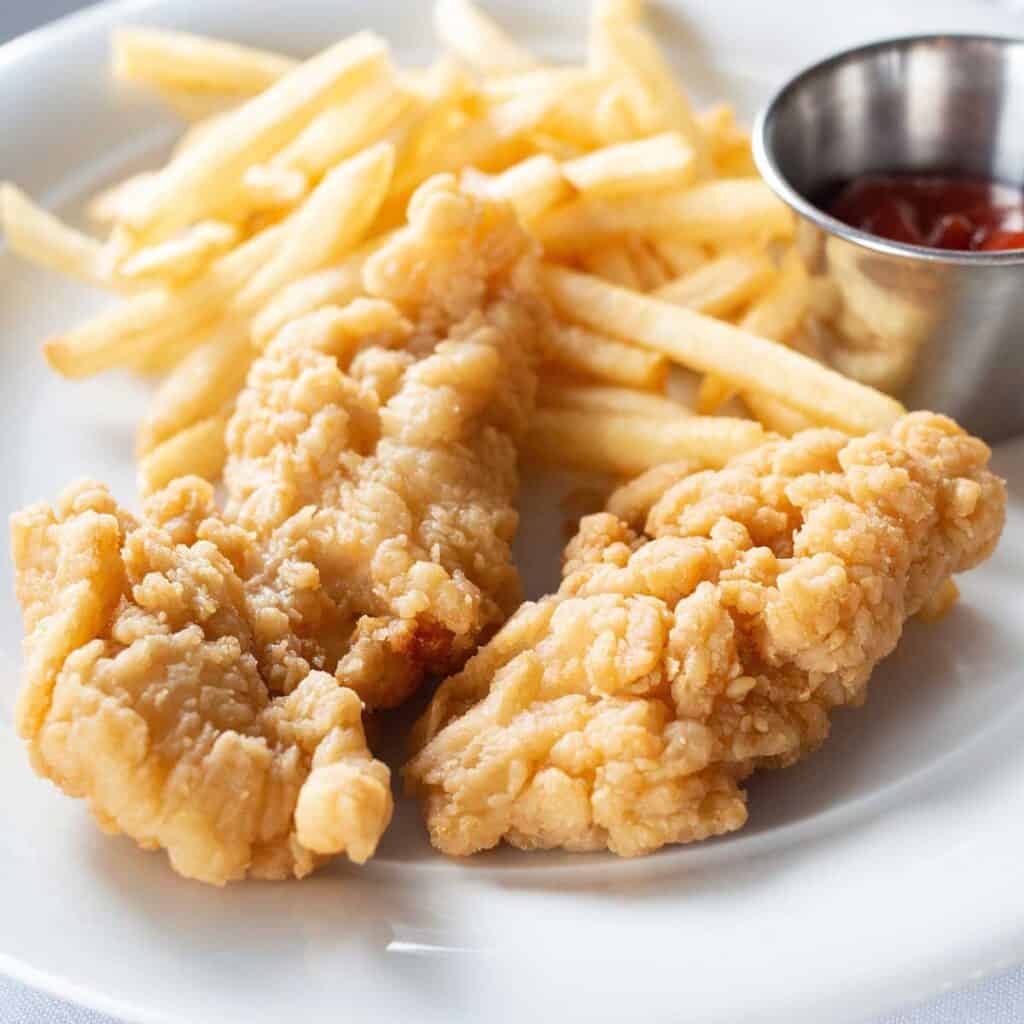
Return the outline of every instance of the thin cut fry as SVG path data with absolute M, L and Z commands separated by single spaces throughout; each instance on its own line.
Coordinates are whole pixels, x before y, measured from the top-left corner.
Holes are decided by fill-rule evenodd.
M 579 261 L 586 271 L 626 288 L 642 291 L 641 281 L 633 261 L 623 245 L 609 245 L 579 254 Z
M 783 343 L 787 342 L 803 321 L 808 307 L 810 292 L 808 275 L 798 252 L 793 248 L 786 254 L 777 280 L 743 317 L 738 326 L 746 332 Z M 731 398 L 738 391 L 731 383 L 714 376 L 708 376 L 702 384 L 697 405 L 698 410 L 703 413 L 712 412 Z
M 624 247 L 632 264 L 637 278 L 640 284 L 640 290 L 647 291 L 661 287 L 667 282 L 668 276 L 663 266 L 653 253 L 650 243 L 644 239 L 636 236 L 629 236 L 624 241 Z
M 703 134 L 698 126 L 691 107 L 653 37 L 639 21 L 639 4 L 624 4 L 619 0 L 597 0 L 591 19 L 588 61 L 593 69 L 610 77 L 633 79 L 649 97 L 650 124 L 643 126 L 646 134 L 662 130 L 679 131 L 694 147 L 699 175 L 706 175 L 711 169 Z
M 358 296 L 362 289 L 362 267 L 366 255 L 355 254 L 340 265 L 321 270 L 294 282 L 277 294 L 251 322 L 251 338 L 256 347 L 261 349 L 289 322 L 329 305 L 343 305 Z
M 679 403 L 663 396 L 640 390 L 612 386 L 568 385 L 546 382 L 541 387 L 539 401 L 542 406 L 577 410 L 586 412 L 641 416 L 646 418 L 672 420 L 692 415 L 692 411 Z
M 581 192 L 598 196 L 618 196 L 659 190 L 686 187 L 696 175 L 696 161 L 693 147 L 677 132 L 668 132 L 645 139 L 605 147 L 565 164 L 562 170 L 569 182 Z
M 511 39 L 499 25 L 468 0 L 439 0 L 434 9 L 434 28 L 441 42 L 477 71 L 493 75 L 520 72 L 533 68 L 536 62 L 530 54 Z
M 198 92 L 231 93 L 243 96 L 255 95 L 273 84 L 296 65 L 296 61 L 282 55 L 212 38 L 175 31 L 139 28 L 122 28 L 113 33 L 113 73 L 116 78 L 162 86 L 169 89 Z
M 641 472 L 661 463 L 692 457 L 709 466 L 720 466 L 734 456 L 755 447 L 765 439 L 762 428 L 754 421 L 713 417 L 686 417 L 673 421 L 555 409 L 541 409 L 536 412 L 526 442 L 526 454 L 536 459 L 605 472 L 627 475 Z
M 183 338 L 194 338 L 203 326 L 216 317 L 235 290 L 267 260 L 279 244 L 285 226 L 281 224 L 267 229 L 217 260 L 204 275 L 179 290 L 155 289 L 133 296 L 60 336 L 48 339 L 43 346 L 44 354 L 52 368 L 66 377 L 84 377 L 116 367 L 144 364 L 148 354 Z
M 339 165 L 327 174 L 288 227 L 279 250 L 249 283 L 235 301 L 237 310 L 250 310 L 265 304 L 280 288 L 346 254 L 362 237 L 373 221 L 387 192 L 394 166 L 394 149 L 389 143 L 381 143 Z
M 70 227 L 34 203 L 22 192 L 10 183 L 0 187 L 0 218 L 7 243 L 13 251 L 28 261 L 93 285 L 110 288 L 112 282 L 102 271 L 102 244 Z
M 227 252 L 238 241 L 238 231 L 234 226 L 217 221 L 204 221 L 188 229 L 182 235 L 140 250 L 119 264 L 118 272 L 121 277 L 134 281 L 141 281 L 153 278 L 172 284 L 176 284 L 194 277 L 206 268 L 210 262 Z
M 703 468 L 701 461 L 694 459 L 684 459 L 676 462 L 659 464 L 617 488 L 606 500 L 606 510 L 636 529 L 643 529 L 651 508 L 671 486 Z
M 664 356 L 575 326 L 559 326 L 548 335 L 548 355 L 553 361 L 567 369 L 611 382 L 641 388 L 656 388 L 664 383 L 668 370 L 668 361 Z
M 324 110 L 287 146 L 275 155 L 272 162 L 274 166 L 296 170 L 317 178 L 342 160 L 385 138 L 394 127 L 400 115 L 409 108 L 411 96 L 397 87 L 390 75 L 371 82 L 342 103 Z
M 162 443 L 198 421 L 216 416 L 235 396 L 243 386 L 253 354 L 246 325 L 238 322 L 229 322 L 216 327 L 206 341 L 185 358 L 162 383 L 148 408 L 139 428 L 136 449 L 140 456 L 149 453 Z
M 670 277 L 681 277 L 690 273 L 706 263 L 709 258 L 705 249 L 698 244 L 669 238 L 659 238 L 653 240 L 651 244 L 656 255 L 665 266 L 669 272 Z
M 603 330 L 663 354 L 694 370 L 721 375 L 745 390 L 763 391 L 793 405 L 820 420 L 857 433 L 884 428 L 900 416 L 904 409 L 896 400 L 850 380 L 803 355 L 721 321 L 610 285 L 603 280 L 551 265 L 544 270 L 545 284 L 558 312 L 584 325 Z
M 626 197 L 615 201 L 582 197 L 556 208 L 539 220 L 535 232 L 548 250 L 564 252 L 584 249 L 603 239 L 635 233 L 657 238 L 667 237 L 692 243 L 711 243 L 721 246 L 755 240 L 786 239 L 792 237 L 794 225 L 791 213 L 763 182 L 743 179 L 723 179 L 705 183 L 681 192 Z
M 99 224 L 112 224 L 127 217 L 131 207 L 141 201 L 146 192 L 156 178 L 156 172 L 144 172 L 128 178 L 97 194 L 88 204 L 87 211 L 89 218 Z
M 724 255 L 707 263 L 690 273 L 657 289 L 655 297 L 711 316 L 724 317 L 737 309 L 759 292 L 776 275 L 772 263 L 764 253 L 753 250 Z
M 464 188 L 492 199 L 509 202 L 524 223 L 528 223 L 566 197 L 571 191 L 556 160 L 545 154 L 538 154 L 516 164 L 495 176 L 487 176 L 470 167 L 463 171 L 461 182 Z
M 743 402 L 754 416 L 766 429 L 788 437 L 805 430 L 819 426 L 818 422 L 803 412 L 774 397 L 758 392 L 744 392 L 741 396 Z
M 255 210 L 271 210 L 286 209 L 296 206 L 305 198 L 309 191 L 309 179 L 303 172 L 279 166 L 271 163 L 254 164 L 245 171 L 241 187 L 247 206 Z
M 180 477 L 194 475 L 214 482 L 220 475 L 227 456 L 225 432 L 229 416 L 223 413 L 194 424 L 162 443 L 141 460 L 138 469 L 138 488 L 141 496 L 145 497 L 161 489 Z
M 364 32 L 346 39 L 287 74 L 274 85 L 225 118 L 219 130 L 185 151 L 161 172 L 148 195 L 131 214 L 127 225 L 138 235 L 140 244 L 166 237 L 189 224 L 213 214 L 231 200 L 248 165 L 264 161 L 305 127 L 316 114 L 331 104 L 342 100 L 385 63 L 387 47 L 377 36 Z

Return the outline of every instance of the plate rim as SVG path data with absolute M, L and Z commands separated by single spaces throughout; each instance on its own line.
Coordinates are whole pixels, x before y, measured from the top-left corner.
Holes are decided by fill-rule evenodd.
M 9 75 L 18 75 L 20 64 L 77 35 L 107 29 L 121 20 L 146 11 L 173 8 L 175 0 L 99 0 L 82 9 L 72 12 L 19 36 L 0 46 L 0 83 Z M 11 955 L 0 952 L 0 972 L 19 983 L 79 1007 L 140 1024 L 200 1024 L 196 1019 L 186 1020 L 174 1013 L 146 1007 L 131 1000 L 109 995 L 99 989 L 87 987 Z M 982 953 L 975 948 L 976 957 L 965 956 L 962 950 L 954 965 L 941 970 L 937 965 L 927 972 L 932 981 L 917 983 L 917 995 L 898 994 L 895 984 L 888 985 L 893 994 L 886 1002 L 890 1012 L 902 1007 L 916 1006 L 940 995 L 986 979 L 1001 971 L 1024 962 L 1024 925 L 1023 921 L 1016 932 L 1013 951 L 994 959 L 987 959 L 983 968 L 975 966 Z M 1024 436 L 999 445 L 997 451 L 1020 447 L 1024 452 Z M 871 986 L 875 998 L 881 998 L 882 985 Z M 902 781 L 901 785 L 913 784 L 912 777 Z M 1008 21 L 1015 12 L 1004 11 Z M 1024 23 L 1016 30 L 1024 36 Z M 0 252 L 7 248 L 0 242 Z

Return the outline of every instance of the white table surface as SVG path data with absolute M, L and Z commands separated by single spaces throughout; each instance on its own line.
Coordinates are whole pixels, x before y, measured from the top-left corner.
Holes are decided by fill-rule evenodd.
M 1020 967 L 870 1024 L 1021 1024 L 1024 1020 L 1024 967 Z M 54 999 L 0 975 L 0 1024 L 117 1024 L 112 1018 Z M 0 43 L 89 4 L 74 0 L 0 0 Z M 1024 0 L 1018 2 L 1009 1 L 1008 6 L 1024 7 Z

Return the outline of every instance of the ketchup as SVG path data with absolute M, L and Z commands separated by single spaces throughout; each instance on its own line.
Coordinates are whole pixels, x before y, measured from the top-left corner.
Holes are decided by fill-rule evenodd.
M 829 213 L 851 226 L 894 241 L 957 251 L 992 251 L 1024 248 L 1024 192 L 1015 188 L 986 180 L 936 175 L 904 174 L 866 174 L 845 185 L 826 206 Z

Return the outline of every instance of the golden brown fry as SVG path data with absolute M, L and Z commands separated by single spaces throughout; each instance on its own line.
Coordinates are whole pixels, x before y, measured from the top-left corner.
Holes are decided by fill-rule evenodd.
M 564 368 L 603 380 L 634 387 L 651 389 L 663 386 L 668 370 L 668 361 L 663 355 L 575 326 L 560 326 L 549 333 L 547 357 Z
M 715 417 L 683 417 L 673 421 L 558 409 L 541 409 L 535 414 L 526 442 L 526 454 L 534 459 L 598 471 L 626 475 L 641 472 L 661 463 L 693 458 L 708 466 L 721 466 L 733 456 L 757 446 L 765 438 L 761 426 L 753 421 Z
M 704 264 L 690 273 L 660 287 L 653 293 L 655 297 L 711 316 L 724 317 L 737 309 L 763 289 L 775 275 L 775 270 L 768 256 L 756 249 L 723 255 Z
M 103 273 L 102 244 L 72 228 L 33 202 L 20 190 L 10 184 L 3 184 L 0 188 L 0 220 L 6 240 L 12 251 L 32 263 L 96 286 L 111 288 L 111 280 Z
M 475 194 L 511 203 L 521 221 L 528 223 L 568 196 L 571 190 L 563 175 L 559 163 L 547 154 L 535 154 L 494 176 L 486 175 L 470 166 L 462 171 L 461 184 L 463 188 Z
M 208 37 L 163 29 L 133 27 L 114 30 L 112 39 L 113 75 L 118 79 L 139 82 L 175 91 L 225 93 L 247 96 L 255 95 L 267 88 L 296 66 L 296 61 L 282 55 Z
M 793 405 L 822 421 L 858 434 L 893 422 L 902 413 L 902 406 L 892 398 L 848 379 L 801 354 L 728 324 L 647 296 L 621 289 L 597 278 L 549 265 L 543 273 L 547 291 L 559 313 L 584 325 L 603 330 L 666 355 L 691 369 L 723 376 L 745 390 L 763 391 Z
M 376 216 L 387 192 L 394 168 L 394 147 L 387 143 L 379 144 L 343 162 L 327 174 L 289 224 L 278 250 L 239 294 L 235 303 L 237 310 L 246 311 L 260 307 L 270 300 L 276 292 L 293 281 L 342 257 L 361 240 Z
M 140 250 L 121 261 L 117 269 L 118 276 L 131 281 L 148 281 L 153 279 L 173 286 L 195 277 L 215 259 L 225 254 L 238 240 L 239 232 L 233 225 L 211 220 L 200 222 L 176 237 Z
M 199 339 L 202 327 L 219 315 L 235 290 L 269 258 L 281 241 L 284 224 L 266 229 L 216 261 L 204 275 L 178 290 L 154 289 L 129 298 L 62 335 L 47 340 L 42 348 L 51 367 L 66 377 L 83 377 L 117 367 L 146 365 L 152 355 L 182 339 Z M 186 343 L 182 354 L 191 346 Z
M 611 244 L 580 253 L 579 262 L 586 271 L 618 285 L 636 290 L 643 290 L 637 270 L 625 247 L 620 244 Z
M 439 0 L 434 7 L 434 28 L 441 42 L 477 71 L 489 75 L 507 74 L 531 70 L 537 64 L 532 55 L 512 40 L 498 24 L 468 0 Z
M 568 384 L 548 380 L 542 382 L 538 398 L 540 405 L 553 408 L 570 409 L 587 412 L 638 416 L 649 419 L 660 419 L 673 421 L 681 417 L 692 416 L 692 411 L 676 401 L 657 394 L 636 389 L 611 386 Z
M 138 469 L 138 488 L 141 496 L 145 497 L 160 490 L 174 480 L 184 476 L 195 475 L 214 482 L 219 478 L 227 455 L 225 434 L 229 413 L 225 412 L 193 424 L 165 441 L 141 459 Z
M 321 176 L 337 163 L 386 138 L 395 127 L 401 115 L 409 110 L 412 99 L 410 94 L 397 87 L 393 75 L 381 75 L 344 101 L 321 112 L 292 142 L 273 157 L 272 166 L 296 170 L 313 177 Z
M 804 430 L 811 429 L 820 425 L 818 421 L 799 410 L 779 399 L 759 392 L 743 392 L 740 397 L 751 413 L 767 430 L 789 437 Z M 710 377 L 705 380 L 719 379 Z
M 679 131 L 695 150 L 699 175 L 706 175 L 711 169 L 706 144 L 691 107 L 653 37 L 640 21 L 640 6 L 635 3 L 624 3 L 620 0 L 597 0 L 591 18 L 588 61 L 593 69 L 610 77 L 634 81 L 648 97 L 646 122 L 640 125 L 644 134 L 667 130 Z
M 611 197 L 686 187 L 696 175 L 696 157 L 692 146 L 677 132 L 667 132 L 655 136 L 605 147 L 566 163 L 563 168 L 564 175 L 575 188 L 589 195 Z
M 301 131 L 318 112 L 347 97 L 386 63 L 387 47 L 377 36 L 363 32 L 342 41 L 297 68 L 225 118 L 217 131 L 206 137 L 177 157 L 162 171 L 137 208 L 131 210 L 128 225 L 137 236 L 139 245 L 165 238 L 189 224 L 215 214 L 233 198 L 247 166 L 264 161 Z
M 215 416 L 232 400 L 242 387 L 254 354 L 246 324 L 238 322 L 227 322 L 216 327 L 199 346 L 186 357 L 162 383 L 146 411 L 138 431 L 136 451 L 141 456 L 153 451 L 160 444 L 198 421 Z
M 554 252 L 581 251 L 603 240 L 634 233 L 657 238 L 667 237 L 692 243 L 711 243 L 720 245 L 791 238 L 794 226 L 792 214 L 763 182 L 743 179 L 723 179 L 705 183 L 681 192 L 626 197 L 615 201 L 582 197 L 555 208 L 539 220 L 535 232 L 545 247 Z
M 652 506 L 677 482 L 704 468 L 700 460 L 684 459 L 676 462 L 659 464 L 617 488 L 607 499 L 604 509 L 634 529 L 642 530 Z

